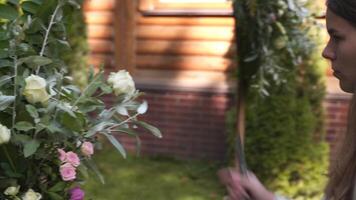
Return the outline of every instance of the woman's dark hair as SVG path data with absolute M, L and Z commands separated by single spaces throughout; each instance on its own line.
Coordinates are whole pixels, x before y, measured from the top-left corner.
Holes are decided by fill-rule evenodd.
M 329 9 L 337 15 L 343 18 L 353 25 L 356 26 L 356 0 L 327 0 L 326 4 Z
M 329 180 L 327 185 L 325 189 L 325 193 L 326 199 L 331 200 L 356 200 L 356 198 L 352 195 L 356 193 L 355 189 L 356 165 L 356 94 L 354 94 L 349 108 L 347 130 L 342 142 L 339 144 L 335 160 L 331 164 L 329 175 Z M 328 9 L 338 16 L 344 19 L 356 28 L 356 0 L 327 0 L 326 4 Z

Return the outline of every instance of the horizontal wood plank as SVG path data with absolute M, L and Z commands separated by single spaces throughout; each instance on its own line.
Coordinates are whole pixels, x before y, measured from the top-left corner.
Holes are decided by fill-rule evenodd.
M 231 70 L 235 67 L 233 61 L 230 59 L 218 57 L 200 56 L 175 56 L 153 55 L 137 55 L 137 67 L 143 69 L 157 69 L 191 70 L 215 71 L 219 71 L 223 72 Z
M 90 50 L 93 53 L 113 53 L 114 51 L 114 45 L 112 41 L 111 40 L 95 39 L 89 39 L 88 42 Z
M 200 27 L 195 26 L 191 27 L 183 26 L 162 26 L 154 25 L 150 26 L 146 25 L 142 25 L 137 27 L 137 35 L 139 39 L 150 39 L 173 40 L 209 40 L 228 41 L 232 41 L 234 37 L 234 27 L 209 26 L 198 26 Z
M 184 25 L 188 26 L 192 25 L 201 26 L 231 26 L 229 27 L 234 26 L 234 19 L 231 17 L 148 17 L 140 15 L 139 16 L 138 14 L 137 19 L 138 24 L 143 25 Z
M 111 54 L 98 54 L 94 53 L 96 54 L 91 54 L 89 57 L 89 61 L 90 65 L 95 65 L 93 66 L 98 67 L 104 64 L 105 68 L 110 68 L 114 66 L 115 66 L 114 56 Z
M 85 22 L 88 24 L 110 25 L 113 24 L 114 16 L 114 12 L 110 11 L 89 11 L 85 12 Z
M 137 53 L 140 54 L 162 54 L 162 55 L 166 54 L 189 55 L 212 56 L 228 57 L 232 57 L 234 54 L 236 49 L 234 43 L 221 41 L 168 41 L 146 40 L 139 40 L 137 44 Z
M 219 93 L 221 92 L 225 93 L 230 91 L 234 91 L 232 88 L 236 85 L 235 80 L 230 79 L 229 73 L 212 71 L 192 70 L 152 70 L 138 69 L 133 76 L 135 82 L 139 88 L 157 89 L 172 89 L 184 91 L 199 91 Z
M 112 26 L 104 25 L 92 25 L 90 23 L 87 27 L 88 34 L 88 38 L 105 39 L 112 39 L 114 34 L 114 30 Z
M 223 9 L 232 10 L 232 4 L 231 2 L 221 3 L 208 3 L 204 2 L 206 3 L 155 3 L 154 9 Z
M 83 4 L 83 10 L 86 11 L 98 11 L 109 10 L 113 10 L 115 7 L 115 0 L 85 0 Z
M 208 9 L 210 10 L 202 9 L 158 9 L 154 10 L 142 11 L 142 15 L 147 16 L 162 16 L 171 17 L 182 16 L 187 17 L 185 16 L 193 17 L 212 16 L 227 17 L 231 17 L 233 16 L 233 12 L 232 10 L 220 9 L 221 10 L 215 9 Z

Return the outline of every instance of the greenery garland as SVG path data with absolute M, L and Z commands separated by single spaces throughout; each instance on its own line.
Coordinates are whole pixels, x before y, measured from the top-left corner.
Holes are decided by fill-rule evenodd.
M 250 170 L 254 171 L 271 190 L 285 194 L 294 199 L 320 199 L 326 178 L 328 163 L 328 147 L 323 138 L 323 114 L 322 103 L 325 91 L 323 77 L 324 72 L 319 61 L 320 55 L 316 55 L 318 44 L 316 22 L 307 8 L 310 6 L 308 1 L 294 0 L 234 0 L 234 7 L 238 52 L 238 70 L 237 74 L 239 85 L 242 85 L 247 104 L 246 111 L 246 137 L 245 141 L 246 159 Z M 228 115 L 227 121 L 229 129 L 228 133 L 229 152 L 228 156 L 230 161 L 236 157 L 236 145 L 235 110 Z

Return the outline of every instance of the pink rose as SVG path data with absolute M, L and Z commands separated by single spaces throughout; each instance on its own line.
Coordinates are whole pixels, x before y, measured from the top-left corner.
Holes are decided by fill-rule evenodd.
M 57 150 L 59 154 L 59 159 L 63 162 L 67 161 L 66 160 L 66 152 L 62 149 L 57 149 Z
M 74 187 L 76 188 L 72 188 L 70 191 L 70 200 L 83 200 L 85 195 L 84 191 L 78 187 Z
M 60 166 L 60 172 L 61 176 L 64 181 L 70 181 L 76 179 L 76 171 L 75 167 L 71 164 L 70 163 L 66 163 Z
M 94 151 L 94 148 L 92 143 L 90 142 L 84 142 L 81 147 L 81 152 L 84 154 L 82 155 L 89 156 L 93 155 Z
M 80 160 L 77 154 L 71 151 L 70 151 L 66 153 L 66 162 L 67 162 L 71 164 L 75 167 L 79 166 L 80 164 Z

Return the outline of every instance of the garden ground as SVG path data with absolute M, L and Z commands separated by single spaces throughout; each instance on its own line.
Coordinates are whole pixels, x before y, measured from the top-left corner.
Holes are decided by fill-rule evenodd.
M 112 148 L 108 148 L 96 154 L 94 158 L 105 178 L 106 184 L 104 185 L 94 177 L 86 183 L 85 188 L 87 192 L 86 196 L 94 200 L 209 200 L 222 199 L 224 192 L 224 188 L 219 182 L 216 173 L 219 167 L 218 163 L 213 163 L 198 161 L 181 161 L 170 158 L 156 157 L 142 157 L 130 156 L 125 160 Z

